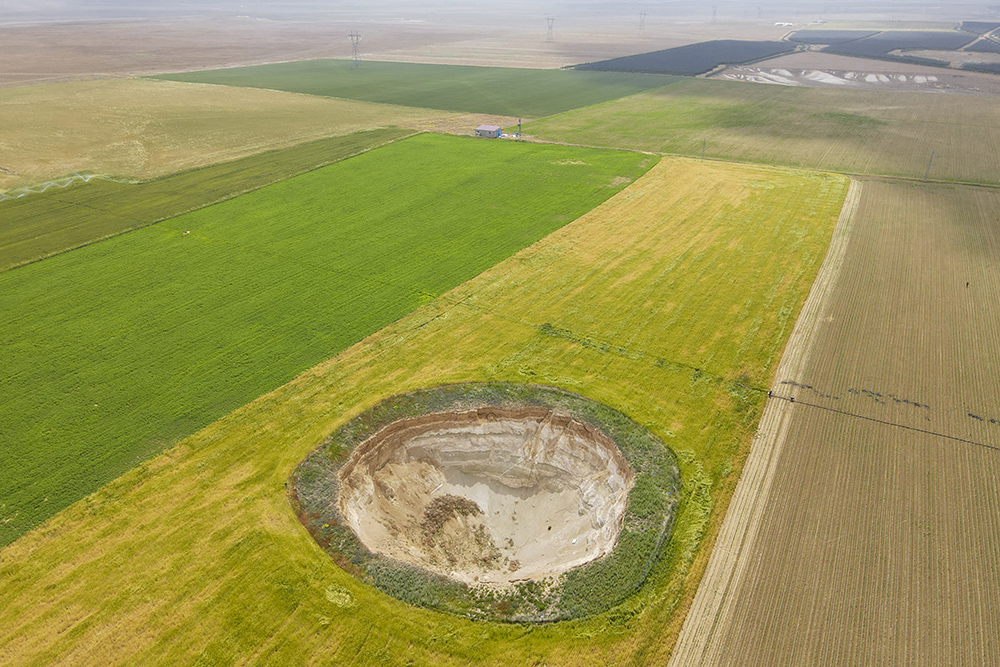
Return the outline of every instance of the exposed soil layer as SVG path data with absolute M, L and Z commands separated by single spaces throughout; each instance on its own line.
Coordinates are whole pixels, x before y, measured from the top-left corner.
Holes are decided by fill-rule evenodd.
M 340 471 L 339 512 L 367 549 L 466 583 L 504 585 L 519 581 L 547 579 L 610 553 L 618 536 L 635 474 L 611 439 L 592 426 L 542 407 L 492 408 L 431 414 L 392 422 L 357 447 Z

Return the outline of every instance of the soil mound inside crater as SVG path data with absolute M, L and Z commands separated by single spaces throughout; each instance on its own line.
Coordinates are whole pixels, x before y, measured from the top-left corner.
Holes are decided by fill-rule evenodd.
M 635 475 L 612 440 L 595 428 L 540 406 L 511 409 L 493 408 L 422 415 L 389 424 L 355 448 L 339 473 L 339 510 L 346 523 L 369 550 L 466 583 L 501 585 L 553 577 L 609 553 L 617 540 Z

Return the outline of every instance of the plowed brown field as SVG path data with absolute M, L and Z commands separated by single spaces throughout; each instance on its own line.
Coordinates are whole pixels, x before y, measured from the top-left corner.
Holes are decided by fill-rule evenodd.
M 842 260 L 836 260 L 836 239 L 816 288 L 832 275 L 832 292 L 814 289 L 788 349 L 801 363 L 782 361 L 755 445 L 673 658 L 672 665 L 951 665 L 1000 665 L 1000 585 L 1000 317 L 1000 193 L 980 189 L 866 181 L 853 221 L 841 221 L 849 232 Z

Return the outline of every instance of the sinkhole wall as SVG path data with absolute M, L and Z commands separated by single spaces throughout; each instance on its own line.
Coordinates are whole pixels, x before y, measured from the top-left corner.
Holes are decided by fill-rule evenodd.
M 338 428 L 294 470 L 290 482 L 291 502 L 304 525 L 335 562 L 361 580 L 405 602 L 475 619 L 520 622 L 545 622 L 581 617 L 611 609 L 640 588 L 669 541 L 679 498 L 680 481 L 676 457 L 656 436 L 617 410 L 575 394 L 550 387 L 504 383 L 469 383 L 434 387 L 389 398 Z

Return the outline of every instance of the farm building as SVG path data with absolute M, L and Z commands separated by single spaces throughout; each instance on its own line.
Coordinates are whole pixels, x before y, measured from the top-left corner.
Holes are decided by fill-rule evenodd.
M 501 134 L 502 128 L 498 126 L 488 125 L 480 125 L 475 130 L 475 137 L 499 138 Z

